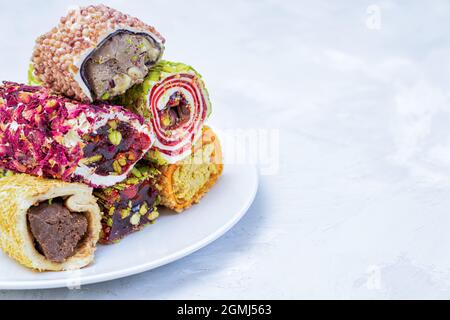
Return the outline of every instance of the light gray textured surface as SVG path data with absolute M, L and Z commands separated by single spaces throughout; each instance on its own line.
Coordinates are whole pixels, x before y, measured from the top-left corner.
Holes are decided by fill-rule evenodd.
M 184 298 L 448 298 L 450 287 L 450 209 L 450 96 L 448 92 L 450 72 L 450 38 L 448 30 L 450 3 L 443 1 L 348 1 L 344 3 L 331 1 L 129 1 L 103 1 L 153 24 L 168 38 L 166 58 L 191 63 L 205 76 L 215 105 L 213 123 L 220 128 L 274 128 L 280 130 L 281 147 L 280 173 L 262 177 L 260 192 L 248 215 L 228 234 L 210 246 L 178 262 L 137 276 L 74 290 L 57 290 L 22 292 L 0 291 L 0 299 L 99 298 L 177 299 Z M 0 22 L 0 79 L 24 80 L 34 37 L 47 30 L 73 1 L 29 1 L 1 1 Z

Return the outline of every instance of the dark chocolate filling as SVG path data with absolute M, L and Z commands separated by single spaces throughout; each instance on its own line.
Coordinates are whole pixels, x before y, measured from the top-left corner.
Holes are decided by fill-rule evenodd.
M 39 203 L 38 205 L 31 207 L 28 211 L 27 216 L 30 232 L 34 239 L 36 249 L 50 261 L 57 263 L 62 263 L 75 254 L 78 246 L 82 243 L 88 228 L 88 223 L 86 218 L 83 214 L 70 212 L 65 206 L 62 198 L 56 198 L 51 203 L 48 201 Z
M 161 44 L 148 34 L 144 33 L 137 33 L 126 30 L 118 30 L 107 37 L 98 45 L 97 49 L 90 53 L 88 57 L 82 63 L 80 72 L 82 79 L 88 88 L 94 100 L 108 100 L 113 97 L 122 94 L 133 85 L 141 83 L 148 73 L 150 68 L 154 65 L 161 59 L 163 52 L 163 48 Z
M 183 93 L 178 91 L 173 94 L 170 98 L 166 106 L 163 110 L 159 111 L 159 115 L 161 120 L 162 127 L 167 130 L 173 130 L 189 121 L 191 115 L 191 111 L 189 103 L 183 94 Z
M 95 173 L 102 176 L 106 176 L 112 173 L 121 174 L 125 172 L 136 162 L 138 157 L 149 142 L 149 138 L 145 134 L 137 132 L 135 129 L 125 122 L 121 122 L 113 129 L 110 125 L 106 125 L 97 130 L 95 134 L 84 136 L 85 141 L 88 143 L 84 149 L 84 156 L 87 161 L 87 166 L 94 169 Z M 114 144 L 114 140 L 111 140 L 111 131 L 119 132 L 120 138 L 120 142 L 118 145 Z

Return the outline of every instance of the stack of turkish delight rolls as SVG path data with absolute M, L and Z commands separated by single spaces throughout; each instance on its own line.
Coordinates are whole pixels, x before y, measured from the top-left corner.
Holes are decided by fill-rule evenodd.
M 218 137 L 205 123 L 211 113 L 211 102 L 202 77 L 191 67 L 185 64 L 162 60 L 166 40 L 152 27 L 135 18 L 103 5 L 73 9 L 49 32 L 37 39 L 30 66 L 28 84 L 5 82 L 0 86 L 0 171 L 0 246 L 4 252 L 26 267 L 40 271 L 59 271 L 83 268 L 93 261 L 97 243 L 109 244 L 114 243 L 154 222 L 159 216 L 158 207 L 164 206 L 180 213 L 197 203 L 211 189 L 223 171 L 221 146 Z

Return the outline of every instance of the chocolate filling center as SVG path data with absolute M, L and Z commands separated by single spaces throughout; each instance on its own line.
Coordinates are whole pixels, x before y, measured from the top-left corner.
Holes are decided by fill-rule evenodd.
M 170 97 L 165 109 L 159 111 L 159 115 L 161 120 L 162 127 L 167 130 L 173 130 L 189 121 L 191 114 L 191 109 L 188 101 L 182 92 L 176 92 Z
M 64 205 L 63 198 L 53 199 L 52 203 L 47 202 L 42 202 L 28 210 L 27 216 L 30 231 L 35 241 L 36 249 L 49 260 L 56 263 L 62 263 L 75 254 L 77 246 L 80 245 L 87 232 L 88 224 L 86 217 L 83 214 L 70 212 Z
M 119 30 L 104 40 L 95 51 L 93 51 L 83 64 L 81 70 L 83 79 L 88 86 L 93 96 L 94 100 L 108 100 L 113 97 L 124 93 L 131 87 L 136 84 L 142 83 L 148 73 L 150 68 L 159 60 L 162 54 L 162 48 L 155 40 L 148 35 L 123 30 Z

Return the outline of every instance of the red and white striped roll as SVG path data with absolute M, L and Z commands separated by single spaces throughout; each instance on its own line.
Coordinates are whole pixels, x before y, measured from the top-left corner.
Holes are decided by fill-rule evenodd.
M 208 93 L 200 75 L 191 67 L 180 63 L 162 61 L 152 70 L 142 85 L 133 88 L 122 98 L 122 102 L 147 118 L 152 124 L 156 139 L 152 152 L 152 157 L 158 157 L 166 163 L 175 163 L 189 156 L 192 152 L 193 147 L 200 138 L 204 124 L 211 113 L 211 104 Z

